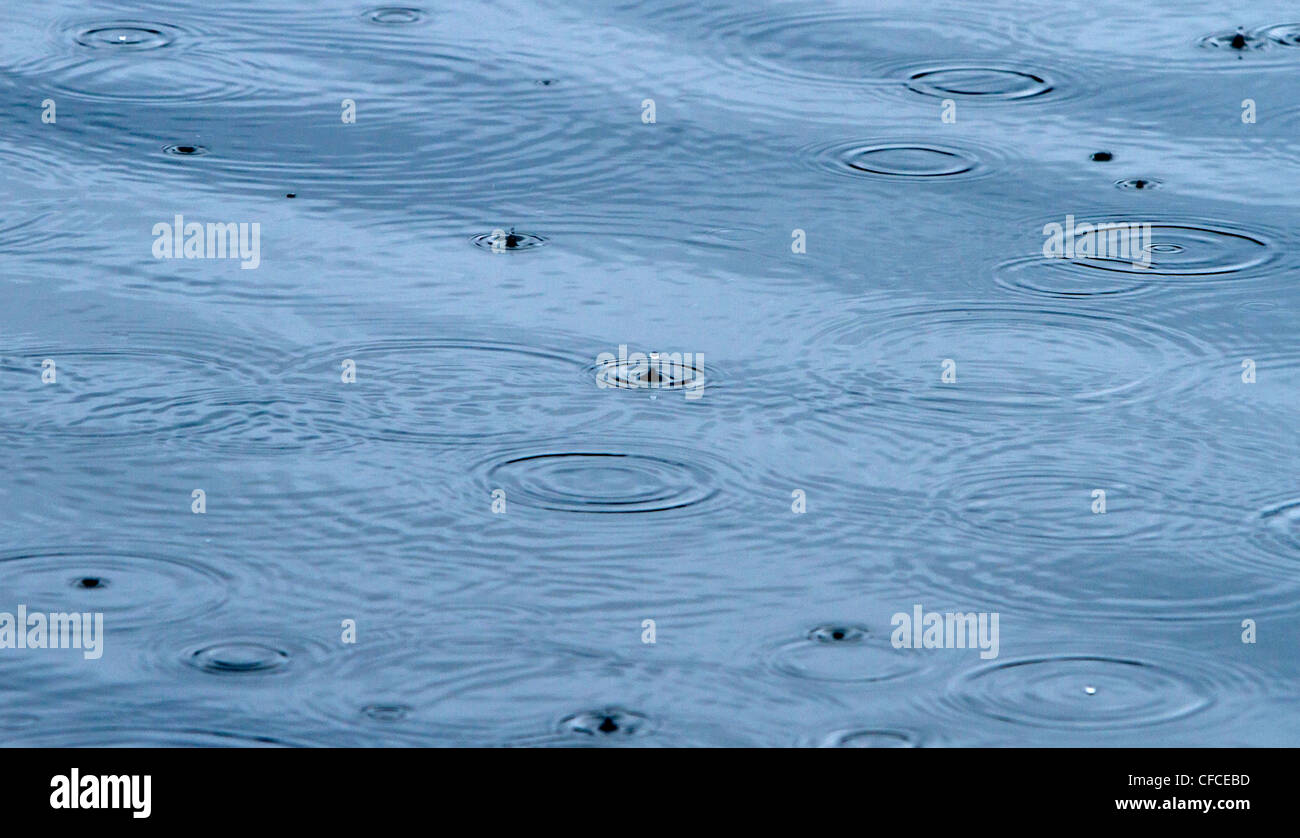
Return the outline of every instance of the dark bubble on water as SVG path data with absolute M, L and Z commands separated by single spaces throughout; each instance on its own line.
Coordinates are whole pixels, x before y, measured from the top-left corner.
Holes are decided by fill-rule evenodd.
M 887 681 L 912 676 L 929 662 L 909 651 L 894 648 L 888 638 L 874 635 L 866 627 L 848 624 L 828 624 L 813 628 L 802 638 L 781 643 L 769 651 L 768 658 L 773 669 L 781 675 L 796 679 L 826 683 L 861 683 Z
M 602 709 L 580 712 L 567 716 L 560 721 L 559 728 L 561 732 L 594 737 L 637 736 L 651 732 L 650 720 L 645 715 L 617 707 L 607 707 Z
M 607 388 L 654 391 L 665 389 L 717 388 L 718 374 L 703 364 L 686 362 L 684 357 L 673 358 L 674 353 L 661 353 L 645 352 L 645 364 L 621 363 L 615 360 L 589 366 L 585 371 L 601 386 Z
M 1095 162 L 1107 162 L 1113 159 L 1112 153 L 1108 151 L 1098 151 L 1090 154 L 1090 159 Z
M 1245 52 L 1263 49 L 1269 45 L 1269 40 L 1254 33 L 1248 33 L 1239 29 L 1233 32 L 1217 33 L 1203 37 L 1198 42 L 1199 46 L 1212 49 L 1220 49 L 1235 52 Z
M 1117 188 L 1136 191 L 1151 190 L 1158 188 L 1162 182 L 1156 179 L 1150 178 L 1133 178 L 1117 181 L 1115 184 Z
M 164 146 L 164 152 L 171 155 L 178 156 L 201 156 L 208 153 L 208 149 L 202 146 L 197 145 L 179 144 Z
M 862 641 L 868 636 L 868 630 L 862 627 L 850 625 L 825 625 L 812 629 L 809 633 L 809 638 L 822 643 L 853 643 Z
M 232 578 L 195 560 L 180 548 L 168 548 L 165 553 L 141 552 L 110 553 L 70 546 L 60 548 L 23 550 L 0 555 L 0 590 L 22 590 L 31 609 L 66 605 L 72 608 L 104 612 L 106 625 L 120 630 L 182 622 L 216 611 L 229 597 Z
M 495 252 L 516 251 L 526 250 L 543 246 L 547 243 L 547 239 L 537 235 L 517 232 L 511 227 L 508 231 L 501 230 L 475 236 L 470 240 L 475 246 Z

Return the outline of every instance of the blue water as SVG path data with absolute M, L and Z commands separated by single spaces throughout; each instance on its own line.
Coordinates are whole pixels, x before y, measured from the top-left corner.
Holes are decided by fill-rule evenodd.
M 0 648 L 0 742 L 11 745 L 1300 745 L 1300 482 L 1295 420 L 1300 394 L 1296 280 L 1300 269 L 1300 16 L 1293 3 L 969 2 L 458 2 L 395 10 L 343 2 L 45 3 L 0 8 L 0 611 L 102 612 L 103 657 L 68 650 Z M 1151 264 L 1044 257 L 1044 225 L 1076 220 L 1151 223 Z M 895 648 L 893 616 L 923 610 L 999 615 L 999 650 Z M 257 267 L 227 258 L 157 258 L 155 225 L 186 221 L 259 225 Z M 693 354 L 692 363 L 653 382 L 601 364 L 625 351 Z

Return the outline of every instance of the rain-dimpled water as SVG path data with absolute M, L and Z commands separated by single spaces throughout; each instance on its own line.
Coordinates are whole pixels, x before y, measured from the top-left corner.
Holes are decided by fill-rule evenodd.
M 709 746 L 1300 745 L 1300 504 L 1298 291 L 1300 272 L 1300 11 L 1290 2 L 832 2 L 473 0 L 391 7 L 345 2 L 48 2 L 0 7 L 0 612 L 102 614 L 101 649 L 21 647 L 0 628 L 0 744 L 38 746 Z M 1108 223 L 1143 232 L 1142 257 L 1048 252 Z

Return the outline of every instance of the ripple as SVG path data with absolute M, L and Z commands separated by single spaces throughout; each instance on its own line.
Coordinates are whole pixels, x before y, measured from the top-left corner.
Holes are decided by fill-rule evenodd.
M 1286 31 L 1286 25 L 1248 29 L 1226 28 L 1227 23 L 1238 23 L 1218 17 L 1225 29 L 1198 32 L 1187 27 L 1199 15 L 1176 19 L 1154 19 L 1145 8 L 1110 3 L 1103 14 L 1074 16 L 1069 26 L 1062 26 L 1058 9 L 1046 6 L 1023 9 L 1011 26 L 1018 35 L 1052 56 L 1071 55 L 1075 62 L 1104 65 L 1127 71 L 1141 69 L 1148 72 L 1157 67 L 1163 72 L 1181 71 L 1196 72 L 1249 71 L 1263 67 L 1281 68 L 1290 65 L 1287 47 L 1269 40 L 1269 30 Z M 1135 39 L 1116 37 L 1115 32 L 1140 32 L 1141 48 L 1135 48 Z
M 0 437 L 16 440 L 59 438 L 85 440 L 191 437 L 200 432 L 215 432 L 230 418 L 222 401 L 225 394 L 263 378 L 259 371 L 237 359 L 169 348 L 137 346 L 132 348 L 80 347 L 11 350 L 0 347 Z M 42 383 L 43 360 L 55 360 L 56 380 L 51 384 Z M 144 342 L 137 335 L 132 343 Z
M 193 145 L 175 144 L 163 147 L 164 153 L 176 156 L 202 156 L 208 154 L 208 149 L 202 146 Z
M 1258 566 L 1269 567 L 1279 571 L 1293 572 L 1300 568 L 1300 493 L 1268 504 L 1251 519 L 1254 543 L 1260 548 L 1258 556 L 1252 556 L 1251 562 Z
M 819 743 L 821 747 L 842 748 L 911 748 L 920 747 L 920 741 L 916 735 L 907 731 L 883 729 L 850 729 L 834 732 L 828 735 Z
M 909 76 L 907 85 L 912 91 L 937 98 L 967 98 L 985 100 L 1001 99 L 1006 100 L 1025 99 L 1044 95 L 1053 91 L 1053 85 L 1044 76 L 1018 70 L 981 66 L 948 65 L 917 70 Z
M 826 149 L 819 155 L 823 166 L 844 174 L 854 174 L 892 178 L 941 178 L 974 173 L 980 166 L 979 161 L 970 153 L 958 148 L 918 143 L 892 143 L 858 144 L 854 143 Z
M 158 748 L 162 747 L 197 748 L 302 747 L 302 744 L 271 736 L 248 732 L 223 731 L 200 728 L 158 727 L 133 727 L 115 723 L 113 725 L 81 727 L 73 725 L 23 733 L 3 739 L 6 747 L 70 748 Z
M 198 648 L 186 653 L 185 662 L 189 665 L 210 673 L 260 673 L 281 669 L 290 663 L 290 652 L 256 641 L 243 641 L 226 641 Z
M 283 430 L 281 445 L 317 445 L 320 441 L 446 443 L 466 443 L 526 439 L 557 426 L 582 427 L 602 421 L 614 405 L 596 405 L 596 409 L 576 410 L 571 397 L 579 388 L 578 374 L 585 368 L 577 353 L 549 350 L 540 341 L 530 344 L 483 341 L 468 339 L 412 338 L 323 347 L 293 358 L 274 396 L 282 400 L 276 426 Z M 345 359 L 355 362 L 356 383 L 341 383 L 341 366 Z
M 1157 283 L 1140 274 L 1125 274 L 1082 269 L 1073 261 L 1032 256 L 1012 259 L 999 264 L 994 271 L 995 282 L 1001 287 L 1025 296 L 1056 299 L 1098 298 L 1128 296 L 1150 292 L 1158 288 Z
M 92 549 L 80 550 L 62 548 L 28 550 L 0 555 L 0 590 L 21 591 L 30 610 L 104 612 L 106 624 L 117 630 L 189 620 L 212 613 L 229 599 L 233 579 L 192 559 L 135 552 L 108 552 Z
M 490 469 L 487 477 L 493 487 L 505 487 L 507 497 L 526 506 L 560 512 L 618 514 L 662 512 L 704 504 L 718 494 L 709 472 L 697 465 L 660 456 L 613 452 L 558 452 L 537 454 L 509 459 Z
M 921 661 L 918 655 L 893 648 L 886 636 L 878 636 L 859 626 L 828 625 L 814 628 L 802 639 L 780 645 L 768 657 L 769 664 L 779 673 L 796 678 L 827 682 L 876 682 L 903 678 L 921 670 Z
M 497 253 L 530 249 L 544 246 L 548 240 L 538 235 L 523 233 L 516 233 L 513 228 L 508 232 L 499 229 L 487 234 L 480 234 L 473 237 L 471 241 L 475 246 Z
M 407 25 L 420 22 L 426 14 L 423 10 L 411 7 L 377 7 L 364 12 L 363 17 L 370 22 L 383 25 Z
M 557 726 L 559 732 L 592 737 L 627 737 L 648 735 L 653 729 L 650 719 L 645 715 L 617 707 L 607 707 L 602 709 L 584 711 L 567 716 L 560 720 Z
M 496 695 L 512 680 L 533 677 L 553 666 L 555 657 L 538 628 L 551 618 L 532 609 L 497 603 L 469 606 L 450 603 L 423 614 L 419 622 L 393 623 L 386 616 L 358 617 L 357 644 L 334 649 L 316 666 L 320 670 L 303 706 L 333 730 L 348 731 L 371 744 L 429 745 L 454 740 L 467 744 L 482 744 L 486 739 L 456 739 L 455 732 L 446 728 L 445 706 L 467 709 L 459 697 L 479 689 Z
M 389 723 L 403 720 L 409 715 L 412 709 L 409 705 L 401 704 L 370 704 L 361 709 L 361 714 L 370 719 L 376 721 Z
M 1294 612 L 1300 593 L 1300 559 L 1295 546 L 1280 542 L 1268 513 L 1251 512 L 1252 503 L 1209 475 L 1222 474 L 1226 463 L 1202 462 L 1193 465 L 1200 477 L 1190 484 L 1168 476 L 1187 455 L 1161 451 L 1159 463 L 1142 454 L 1150 445 L 1111 454 L 1106 460 L 1145 463 L 1141 468 L 1096 468 L 1093 450 L 1063 435 L 1049 443 L 1067 459 L 1062 463 L 1018 451 L 1024 442 L 1009 435 L 998 450 L 981 447 L 948 475 L 932 502 L 944 511 L 936 530 L 952 536 L 936 540 L 933 557 L 913 566 L 914 584 L 961 601 L 1001 603 L 1003 610 L 1070 620 L 1217 622 L 1253 615 Z M 1093 513 L 1094 490 L 1105 490 L 1106 512 Z
M 642 390 L 698 390 L 702 392 L 712 389 L 719 380 L 716 370 L 702 364 L 686 363 L 684 358 L 678 357 L 674 360 L 674 354 L 646 352 L 646 363 L 621 363 L 616 359 L 603 364 L 593 364 L 585 367 L 585 375 L 594 380 L 599 388 Z M 657 355 L 659 362 L 654 364 Z
M 826 625 L 817 627 L 809 632 L 809 638 L 822 643 L 856 643 L 865 641 L 870 633 L 865 627 L 849 625 Z
M 69 237 L 56 232 L 53 223 L 59 214 L 52 210 L 43 212 L 24 213 L 13 217 L 0 218 L 0 251 L 6 254 L 35 253 L 48 253 L 52 242 L 67 241 Z
M 1259 267 L 1274 257 L 1274 249 L 1268 241 L 1254 233 L 1222 226 L 1213 226 L 1196 223 L 1151 222 L 1151 241 L 1152 259 L 1150 267 L 1139 267 L 1121 259 L 1084 258 L 1064 261 L 1088 269 L 1171 277 L 1215 276 L 1239 273 Z M 1116 218 L 1097 223 L 1145 223 L 1135 219 Z
M 1269 26 L 1257 31 L 1258 35 L 1267 39 L 1274 44 L 1285 47 L 1295 47 L 1300 46 L 1300 23 L 1288 23 Z
M 1077 545 L 1117 542 L 1135 546 L 1145 542 L 1172 546 L 1178 543 L 1206 542 L 1231 532 L 1232 517 L 1209 504 L 1191 504 L 1184 498 L 1170 497 L 1160 485 L 1137 485 L 1102 475 L 1070 469 L 991 467 L 982 462 L 977 470 L 955 473 L 952 488 L 946 491 L 948 505 L 954 510 L 952 524 L 991 543 L 1056 544 L 1067 542 Z M 1107 512 L 1092 513 L 1093 490 L 1106 491 Z
M 1242 52 L 1264 49 L 1269 45 L 1269 40 L 1256 33 L 1247 33 L 1239 30 L 1237 31 L 1217 33 L 1205 36 L 1198 40 L 1198 46 L 1205 48 Z
M 32 78 L 30 82 L 54 93 L 90 101 L 147 104 L 225 101 L 249 96 L 254 90 L 252 79 L 266 74 L 249 65 L 249 58 L 223 50 L 212 49 L 208 44 L 218 35 L 188 26 L 149 22 L 125 21 L 102 23 L 67 23 L 60 34 L 73 42 L 73 50 L 53 46 L 18 58 L 11 70 Z
M 180 32 L 176 28 L 163 24 L 126 21 L 90 25 L 79 31 L 75 37 L 76 42 L 82 46 L 99 49 L 132 50 L 147 50 L 164 48 L 172 44 Z
M 730 250 L 751 250 L 754 244 L 761 242 L 763 235 L 761 231 L 753 228 L 723 227 L 702 230 L 692 229 L 685 232 L 683 240 L 695 245 Z
M 856 403 L 902 404 L 968 416 L 995 411 L 1016 411 L 1053 406 L 1114 408 L 1117 404 L 1155 400 L 1194 386 L 1198 380 L 1198 365 L 1209 351 L 1195 339 L 1150 322 L 1125 318 L 1100 311 L 1033 309 L 973 303 L 840 315 L 813 337 L 810 344 L 819 355 L 818 375 Z M 942 360 L 955 362 L 955 384 L 941 381 Z
M 1273 532 L 1280 536 L 1282 540 L 1294 547 L 1300 549 L 1300 498 L 1293 498 L 1267 508 L 1260 512 L 1259 516 L 1261 521 Z
M 701 21 L 701 26 L 728 49 L 727 63 L 746 72 L 756 72 L 779 80 L 808 82 L 857 89 L 885 79 L 889 67 L 898 61 L 922 55 L 938 60 L 954 55 L 972 56 L 1005 54 L 1008 47 L 1006 33 L 978 18 L 958 19 L 949 10 L 941 20 L 928 21 L 900 16 L 870 15 L 834 10 L 801 11 L 791 14 L 768 8 L 738 16 Z
M 964 710 L 1020 725 L 1075 729 L 1131 728 L 1165 723 L 1200 712 L 1211 706 L 1214 698 L 1207 683 L 1182 669 L 1176 672 L 1140 659 L 1082 655 L 1058 655 L 1003 661 L 962 676 L 950 686 L 948 699 Z
M 297 625 L 309 624 L 302 633 L 281 624 L 289 621 L 267 622 L 256 618 L 242 617 L 237 620 L 215 618 L 185 630 L 144 636 L 149 646 L 141 659 L 147 678 L 184 679 L 190 691 L 248 689 L 251 695 L 260 690 L 284 690 L 289 683 L 310 685 L 320 684 L 321 675 L 357 647 L 339 642 L 339 622 L 335 619 L 292 620 Z M 345 687 L 339 680 L 330 680 L 330 688 L 338 695 Z M 286 605 L 282 597 L 279 609 L 282 613 L 297 608 Z M 351 716 L 357 716 L 357 708 L 368 702 L 351 706 Z M 221 693 L 231 698 L 238 693 Z M 208 677 L 222 680 L 209 683 Z M 260 605 L 268 605 L 264 597 Z
M 1150 224 L 1151 266 L 1143 268 L 1123 259 L 1097 258 L 1049 258 L 1038 255 L 1013 258 L 998 264 L 994 273 L 996 283 L 1006 289 L 1031 296 L 1061 298 L 1126 296 L 1154 291 L 1170 280 L 1191 281 L 1233 280 L 1256 276 L 1278 256 L 1277 249 L 1263 235 L 1231 227 L 1194 222 L 1151 222 L 1134 217 L 1087 220 L 1090 224 L 1113 223 Z M 1144 189 L 1158 188 L 1159 181 L 1143 179 Z M 1119 188 L 1136 188 L 1135 181 L 1119 181 Z M 1076 243 L 1085 237 L 1076 232 Z
M 1162 185 L 1162 181 L 1152 178 L 1132 178 L 1114 182 L 1116 187 L 1124 190 L 1147 191 L 1157 189 Z

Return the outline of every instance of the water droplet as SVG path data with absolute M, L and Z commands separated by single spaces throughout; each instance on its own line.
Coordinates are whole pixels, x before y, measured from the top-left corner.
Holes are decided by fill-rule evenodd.
M 1274 256 L 1271 246 L 1256 234 L 1192 223 L 1151 223 L 1149 244 L 1153 253 L 1168 255 L 1181 254 L 1180 258 L 1154 258 L 1148 267 L 1135 266 L 1132 261 L 1123 259 L 1079 258 L 1068 261 L 1075 266 L 1091 269 L 1156 276 L 1182 276 L 1221 275 L 1240 272 L 1261 265 Z M 1143 179 L 1144 189 L 1153 188 L 1159 181 Z M 1109 222 L 1121 222 L 1125 219 L 1108 219 Z
M 1122 728 L 1158 724 L 1196 713 L 1212 704 L 1212 696 L 1206 684 L 1185 672 L 1169 670 L 1142 660 L 1083 655 L 1062 655 L 1003 661 L 977 670 L 955 682 L 955 692 L 948 697 L 967 709 L 998 719 L 1024 725 L 1076 729 Z
M 1266 47 L 1269 43 L 1267 39 L 1248 32 L 1238 31 L 1214 34 L 1201 38 L 1198 43 L 1201 47 L 1213 49 L 1221 49 L 1236 52 L 1254 51 Z
M 475 246 L 496 252 L 517 251 L 543 246 L 549 241 L 541 236 L 524 233 L 517 233 L 512 229 L 508 232 L 502 231 L 474 236 L 471 241 Z
M 1098 151 L 1091 154 L 1090 159 L 1096 162 L 1107 162 L 1113 159 L 1112 153 L 1108 151 Z
M 1115 185 L 1119 188 L 1131 190 L 1150 190 L 1158 188 L 1162 182 L 1158 180 L 1150 178 L 1135 178 L 1117 181 Z
M 135 552 L 120 555 L 62 548 L 12 555 L 0 555 L 0 590 L 21 590 L 33 611 L 39 603 L 64 603 L 74 610 L 90 610 L 104 612 L 105 624 L 124 629 L 147 625 L 157 626 L 192 619 L 217 609 L 228 598 L 230 581 L 227 577 L 192 561 L 187 557 L 178 559 Z
M 121 22 L 96 25 L 81 30 L 75 37 L 77 43 L 85 47 L 124 50 L 145 50 L 162 48 L 171 44 L 176 36 L 176 29 L 165 25 L 149 23 Z
M 604 737 L 614 735 L 635 736 L 649 731 L 649 719 L 644 715 L 616 707 L 609 707 L 600 710 L 580 712 L 566 717 L 559 724 L 561 731 L 583 735 Z
M 686 362 L 686 358 L 680 353 L 664 353 L 644 352 L 644 362 L 633 363 L 629 361 L 625 363 L 614 360 L 598 365 L 589 366 L 588 370 L 598 385 L 605 388 L 662 390 L 671 389 L 705 388 L 716 383 L 718 379 L 717 374 L 701 365 Z M 635 353 L 629 350 L 629 357 Z

